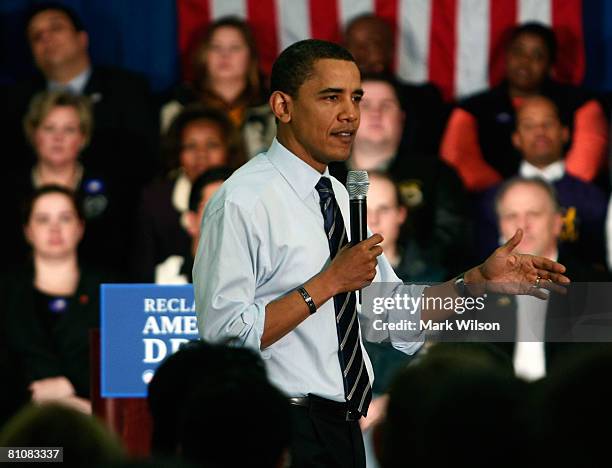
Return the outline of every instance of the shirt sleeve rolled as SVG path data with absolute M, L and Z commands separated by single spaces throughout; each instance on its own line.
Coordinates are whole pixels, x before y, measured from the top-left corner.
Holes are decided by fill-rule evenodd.
M 203 219 L 200 241 L 193 269 L 194 291 L 198 321 L 199 334 L 204 340 L 215 343 L 231 342 L 239 346 L 248 347 L 259 352 L 264 328 L 265 314 L 265 304 L 255 302 L 256 276 L 256 264 L 259 238 L 248 215 L 227 200 L 224 205 Z

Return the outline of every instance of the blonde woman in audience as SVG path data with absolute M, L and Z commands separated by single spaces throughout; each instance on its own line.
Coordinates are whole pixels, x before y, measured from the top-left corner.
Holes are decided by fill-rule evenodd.
M 80 248 L 81 255 L 84 260 L 105 269 L 122 271 L 127 248 L 130 199 L 122 195 L 125 188 L 113 183 L 111 178 L 100 172 L 94 172 L 88 166 L 87 161 L 81 161 L 80 155 L 90 140 L 94 123 L 88 98 L 60 91 L 38 93 L 32 100 L 27 114 L 24 119 L 24 130 L 36 156 L 36 162 L 27 173 L 19 174 L 12 181 L 13 207 L 19 207 L 29 195 L 42 186 L 52 184 L 64 187 L 77 193 L 88 229 Z M 17 234 L 19 214 L 14 212 L 12 227 L 13 233 Z
M 24 233 L 31 250 L 31 259 L 17 271 L 12 271 L 3 281 L 2 305 L 7 343 L 12 355 L 16 356 L 29 384 L 32 401 L 39 403 L 57 401 L 86 412 L 91 412 L 89 397 L 89 340 L 88 331 L 99 326 L 99 285 L 109 279 L 79 260 L 77 249 L 85 230 L 85 222 L 81 204 L 70 189 L 59 185 L 46 185 L 35 190 L 28 201 L 24 211 Z
M 227 17 L 218 20 L 210 25 L 202 39 L 197 46 L 193 58 L 193 80 L 178 89 L 175 98 L 163 107 L 161 113 L 161 126 L 164 131 L 185 104 L 198 101 L 208 107 L 213 107 L 226 112 L 235 126 L 241 130 L 248 157 L 252 156 L 267 149 L 275 135 L 276 129 L 273 116 L 267 103 L 267 94 L 260 74 L 255 43 L 250 29 L 244 21 L 233 17 Z

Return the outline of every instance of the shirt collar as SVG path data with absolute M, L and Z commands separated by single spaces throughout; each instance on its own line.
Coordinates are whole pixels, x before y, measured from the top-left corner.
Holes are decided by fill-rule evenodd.
M 543 169 L 538 168 L 524 160 L 521 163 L 519 171 L 520 175 L 524 177 L 539 177 L 550 183 L 554 182 L 564 177 L 565 169 L 564 161 L 560 160 L 553 163 L 547 166 Z
M 64 84 L 52 80 L 48 81 L 48 89 L 53 91 L 56 90 L 66 90 L 74 94 L 79 95 L 83 94 L 84 89 L 90 77 L 92 72 L 91 67 L 87 67 L 85 70 L 70 81 L 68 83 Z
M 267 157 L 302 200 L 312 193 L 316 185 L 322 176 L 329 177 L 329 171 L 327 166 L 323 174 L 320 173 L 297 156 L 286 148 L 275 138 L 272 143 L 267 153 Z

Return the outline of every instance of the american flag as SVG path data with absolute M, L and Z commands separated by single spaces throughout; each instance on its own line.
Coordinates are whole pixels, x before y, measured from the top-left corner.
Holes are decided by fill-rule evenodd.
M 400 78 L 411 83 L 433 82 L 438 85 L 447 99 L 454 99 L 475 93 L 498 83 L 503 75 L 504 64 L 503 49 L 508 31 L 515 25 L 529 21 L 537 21 L 551 26 L 555 31 L 560 51 L 554 71 L 556 78 L 565 82 L 580 83 L 585 74 L 585 60 L 582 15 L 582 0 L 177 0 L 179 43 L 184 72 L 188 68 L 190 52 L 195 41 L 209 22 L 230 15 L 245 19 L 254 31 L 263 71 L 269 73 L 272 63 L 280 51 L 298 40 L 313 38 L 340 41 L 342 29 L 356 16 L 366 13 L 373 13 L 385 19 L 392 25 L 396 41 L 395 71 Z

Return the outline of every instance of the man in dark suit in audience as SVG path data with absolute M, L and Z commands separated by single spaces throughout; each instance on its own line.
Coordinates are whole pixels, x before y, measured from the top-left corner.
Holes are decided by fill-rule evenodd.
M 517 110 L 516 127 L 512 137 L 512 142 L 521 155 L 518 174 L 523 177 L 539 177 L 551 184 L 555 189 L 562 211 L 563 221 L 562 230 L 559 236 L 561 251 L 567 250 L 604 270 L 605 264 L 604 224 L 607 210 L 608 198 L 602 190 L 592 183 L 583 181 L 567 172 L 564 158 L 565 146 L 569 138 L 569 129 L 562 124 L 557 106 L 548 97 L 538 96 L 525 99 L 521 107 Z M 495 194 L 498 190 L 497 186 L 483 193 L 480 201 L 476 224 L 477 245 L 480 256 L 486 256 L 491 249 L 497 247 L 499 238 L 494 202 Z
M 330 173 L 344 183 L 348 169 L 385 172 L 397 183 L 402 200 L 409 212 L 405 235 L 412 241 L 410 263 L 440 266 L 443 278 L 451 277 L 466 266 L 466 260 L 462 253 L 467 251 L 469 226 L 468 219 L 467 202 L 461 182 L 454 170 L 441 161 L 434 153 L 408 154 L 403 151 L 402 136 L 407 114 L 402 108 L 396 83 L 384 75 L 365 75 L 362 79 L 362 86 L 365 92 L 361 105 L 361 123 L 352 148 L 350 158 L 344 162 L 334 162 L 329 165 Z
M 6 90 L 3 115 L 7 120 L 1 127 L 14 152 L 23 149 L 23 154 L 13 154 L 5 163 L 13 170 L 29 169 L 33 161 L 32 153 L 28 153 L 20 123 L 34 94 L 45 90 L 66 89 L 73 93 L 88 96 L 93 104 L 94 120 L 94 134 L 85 158 L 89 167 L 138 184 L 152 176 L 156 166 L 154 146 L 157 132 L 148 83 L 143 76 L 120 69 L 93 65 L 88 52 L 89 37 L 81 21 L 71 9 L 57 3 L 45 3 L 34 6 L 29 12 L 26 27 L 26 34 L 38 72 L 35 76 Z
M 496 294 L 488 295 L 485 309 L 472 317 L 500 323 L 502 334 L 493 335 L 493 339 L 507 341 L 495 343 L 512 356 L 516 374 L 528 380 L 542 378 L 558 358 L 579 344 L 569 344 L 573 339 L 573 329 L 578 321 L 585 313 L 586 299 L 589 292 L 586 282 L 607 281 L 607 275 L 592 268 L 581 258 L 559 249 L 559 240 L 563 227 L 561 208 L 555 194 L 554 188 L 541 178 L 531 178 L 517 177 L 508 181 L 500 187 L 495 200 L 495 206 L 501 241 L 510 238 L 517 229 L 523 229 L 523 238 L 516 250 L 521 253 L 541 256 L 564 263 L 573 280 L 565 295 L 551 292 L 548 299 L 542 300 L 532 296 L 512 296 Z

